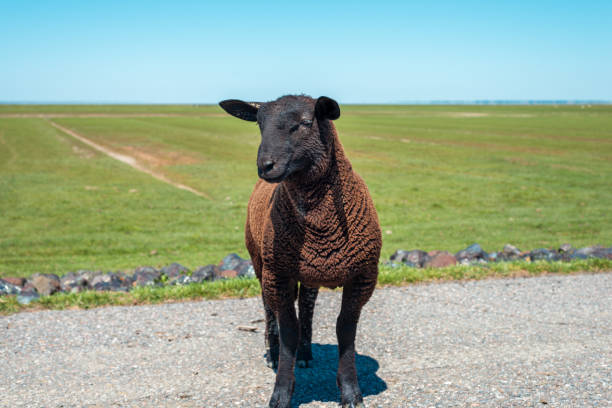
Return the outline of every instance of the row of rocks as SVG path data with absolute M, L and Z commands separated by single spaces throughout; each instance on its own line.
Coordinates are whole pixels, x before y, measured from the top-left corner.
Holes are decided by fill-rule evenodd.
M 84 270 L 69 273 L 60 277 L 54 274 L 34 274 L 28 278 L 10 277 L 0 278 L 0 295 L 17 295 L 17 300 L 24 305 L 37 298 L 59 292 L 70 293 L 77 293 L 84 290 L 107 291 L 129 291 L 135 287 L 150 286 L 181 285 L 241 277 L 255 277 L 252 262 L 233 253 L 228 255 L 217 265 L 208 265 L 200 267 L 193 271 L 177 263 L 173 263 L 160 269 L 149 266 L 139 267 L 130 273 L 121 271 L 111 272 Z M 541 248 L 530 251 L 522 251 L 512 245 L 506 245 L 500 252 L 486 253 L 479 244 L 474 244 L 454 254 L 446 251 L 397 250 L 386 264 L 395 267 L 402 265 L 418 268 L 435 268 L 456 265 L 468 265 L 519 260 L 530 261 L 567 261 L 592 258 L 612 259 L 612 247 L 593 246 L 577 249 L 566 243 L 556 250 Z
M 186 267 L 177 263 L 173 263 L 160 269 L 149 266 L 139 267 L 130 273 L 121 271 L 113 272 L 82 270 L 67 273 L 61 277 L 55 274 L 33 274 L 29 278 L 9 277 L 0 278 L 0 295 L 17 295 L 17 300 L 24 305 L 41 296 L 47 296 L 58 292 L 69 293 L 77 293 L 84 290 L 107 291 L 122 291 L 127 292 L 136 287 L 150 286 L 181 285 L 241 277 L 254 277 L 255 275 L 251 261 L 233 253 L 228 255 L 217 265 L 206 265 L 191 271 Z
M 510 244 L 505 245 L 501 251 L 488 253 L 478 244 L 474 244 L 454 254 L 446 251 L 432 251 L 428 252 L 421 250 L 397 250 L 390 258 L 388 265 L 395 267 L 402 265 L 418 268 L 430 268 L 445 267 L 459 264 L 464 265 L 483 264 L 491 262 L 504 262 L 521 260 L 529 262 L 538 261 L 568 261 L 592 258 L 612 259 L 612 247 L 593 246 L 577 249 L 568 244 L 561 245 L 557 250 L 546 248 L 540 248 L 529 251 L 522 251 Z

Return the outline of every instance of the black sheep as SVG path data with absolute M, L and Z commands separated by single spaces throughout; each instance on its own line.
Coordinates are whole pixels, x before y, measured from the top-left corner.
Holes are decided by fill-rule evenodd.
M 220 106 L 233 116 L 258 123 L 262 137 L 257 158 L 259 178 L 249 201 L 245 235 L 246 245 L 261 285 L 266 318 L 266 339 L 268 362 L 274 366 L 278 363 L 275 387 L 270 402 L 270 407 L 289 407 L 295 379 L 293 371 L 297 353 L 298 364 L 305 367 L 312 358 L 311 349 L 312 314 L 319 287 L 343 287 L 342 304 L 336 327 L 339 349 L 339 364 L 337 378 L 343 407 L 363 407 L 363 400 L 358 383 L 355 362 L 355 335 L 361 309 L 371 296 L 376 285 L 381 244 L 381 234 L 377 214 L 365 183 L 354 171 L 343 150 L 332 121 L 341 116 L 337 102 L 327 97 L 314 98 L 289 95 L 267 103 L 250 103 L 237 100 L 220 101 Z M 293 304 L 298 297 L 299 321 Z

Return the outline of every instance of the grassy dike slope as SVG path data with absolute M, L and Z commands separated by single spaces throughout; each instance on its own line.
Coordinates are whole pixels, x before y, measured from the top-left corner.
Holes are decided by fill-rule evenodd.
M 147 264 L 158 266 L 176 261 L 191 267 L 216 262 L 230 251 L 246 256 L 242 241 L 246 204 L 256 178 L 255 157 L 259 140 L 256 125 L 225 116 L 217 107 L 163 106 L 1 107 L 0 112 L 0 249 L 0 275 L 28 275 L 34 272 L 62 273 L 79 268 L 124 269 Z M 378 209 L 384 236 L 383 258 L 398 248 L 446 249 L 454 252 L 476 241 L 491 252 L 509 242 L 526 249 L 569 242 L 576 246 L 612 243 L 612 188 L 612 107 L 608 106 L 517 106 L 345 106 L 336 127 L 355 168 L 366 179 Z M 104 113 L 103 117 L 60 117 L 50 119 L 105 146 L 140 159 L 144 165 L 207 194 L 211 199 L 202 198 L 163 183 L 102 155 L 50 126 L 44 119 L 1 117 L 5 114 L 32 114 L 38 112 L 67 115 Z M 151 113 L 180 115 L 169 117 L 111 117 L 107 115 Z
M 157 264 L 176 260 L 192 265 L 218 261 L 218 255 L 232 249 L 238 249 L 240 222 L 232 223 L 232 232 L 228 234 L 229 221 L 222 222 L 230 204 L 224 200 L 210 201 L 166 184 L 103 155 L 57 130 L 41 119 L 0 119 L 0 214 L 0 230 L 4 232 L 0 238 L 0 274 L 5 275 L 28 275 L 34 272 L 62 273 L 80 268 L 118 269 L 129 268 L 144 264 Z M 156 249 L 158 256 L 149 255 Z

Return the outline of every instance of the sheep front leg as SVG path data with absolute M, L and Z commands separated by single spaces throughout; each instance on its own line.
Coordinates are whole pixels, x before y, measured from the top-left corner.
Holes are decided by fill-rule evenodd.
M 265 322 L 265 335 L 266 357 L 266 363 L 268 367 L 276 369 L 278 365 L 279 355 L 279 334 L 278 323 L 272 309 L 267 304 L 264 298 Z
M 311 347 L 312 337 L 312 321 L 316 299 L 318 295 L 319 288 L 309 288 L 300 283 L 298 300 L 299 310 L 300 339 L 297 354 L 297 366 L 304 368 L 309 366 L 309 362 L 313 360 Z
M 289 408 L 295 381 L 294 370 L 295 360 L 299 337 L 299 327 L 294 305 L 292 300 L 291 303 L 283 305 L 276 314 L 279 329 L 280 339 L 279 361 L 274 390 L 269 405 L 272 408 Z
M 367 302 L 375 287 L 376 281 L 371 281 L 358 277 L 351 282 L 345 285 L 343 291 L 341 311 L 337 320 L 336 332 L 338 341 L 339 355 L 339 362 L 337 376 L 337 384 L 341 392 L 341 406 L 344 408 L 365 408 L 357 377 L 357 373 L 355 361 L 355 339 L 357 326 L 362 306 Z

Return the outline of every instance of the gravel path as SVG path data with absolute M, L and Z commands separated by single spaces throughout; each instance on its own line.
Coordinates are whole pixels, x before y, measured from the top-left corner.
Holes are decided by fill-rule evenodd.
M 358 334 L 358 371 L 368 407 L 448 407 L 455 406 L 490 407 L 495 406 L 612 407 L 612 273 L 592 275 L 556 276 L 423 285 L 378 290 L 363 311 Z M 113 307 L 84 311 L 51 311 L 19 314 L 0 318 L 0 406 L 5 407 L 124 407 L 245 407 L 264 406 L 272 390 L 274 373 L 264 365 L 262 309 L 258 298 L 134 307 Z M 335 407 L 339 398 L 335 387 L 336 345 L 334 326 L 339 306 L 339 293 L 325 292 L 320 295 L 315 313 L 314 343 L 315 367 L 298 370 L 293 406 L 310 407 Z M 256 333 L 237 330 L 238 325 L 256 326 Z

